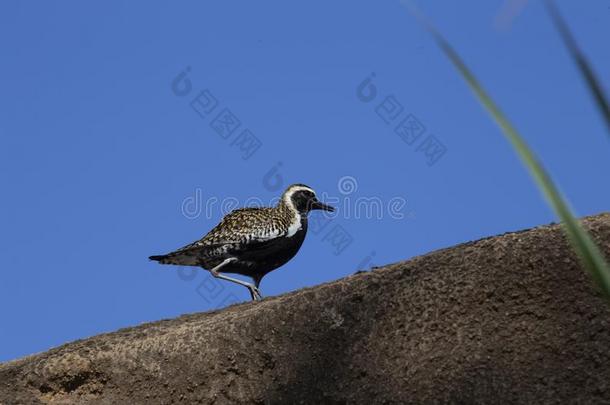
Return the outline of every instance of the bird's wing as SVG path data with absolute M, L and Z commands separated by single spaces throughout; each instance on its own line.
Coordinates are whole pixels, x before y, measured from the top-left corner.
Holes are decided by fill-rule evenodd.
M 187 250 L 195 248 L 212 247 L 237 243 L 262 242 L 284 236 L 289 225 L 284 217 L 275 215 L 267 208 L 244 208 L 233 211 L 224 217 L 222 221 L 206 235 L 201 239 L 178 250 Z
M 188 265 L 201 265 L 203 258 L 218 257 L 223 255 L 236 244 L 246 244 L 254 249 L 265 249 L 273 239 L 287 235 L 291 222 L 284 216 L 278 215 L 268 208 L 246 208 L 233 211 L 224 217 L 220 223 L 201 239 L 165 255 L 149 257 L 153 260 L 156 260 L 163 264 Z

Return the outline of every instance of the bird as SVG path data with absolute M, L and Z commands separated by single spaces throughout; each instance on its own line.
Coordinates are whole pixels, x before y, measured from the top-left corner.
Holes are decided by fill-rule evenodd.
M 276 206 L 272 207 L 242 208 L 231 211 L 211 230 L 202 238 L 168 254 L 150 256 L 149 259 L 164 264 L 187 266 L 196 266 L 208 271 L 216 278 L 235 283 L 247 288 L 253 301 L 258 301 L 263 298 L 259 288 L 263 276 L 283 265 L 293 258 L 299 250 L 307 234 L 308 214 L 314 210 L 334 212 L 335 208 L 320 201 L 312 188 L 303 184 L 292 184 L 283 193 Z M 252 283 L 225 275 L 236 274 L 251 277 Z

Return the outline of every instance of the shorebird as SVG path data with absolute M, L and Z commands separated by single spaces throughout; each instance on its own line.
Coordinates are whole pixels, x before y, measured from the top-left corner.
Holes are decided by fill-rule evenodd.
M 299 250 L 304 240 L 307 230 L 307 216 L 311 210 L 323 210 L 333 212 L 334 208 L 319 201 L 314 190 L 304 184 L 293 184 L 286 189 L 276 207 L 244 208 L 235 210 L 226 215 L 219 224 L 201 239 L 166 255 L 150 256 L 149 259 L 165 264 L 189 266 L 197 266 L 209 271 L 215 277 L 247 287 L 253 300 L 257 301 L 262 298 L 259 288 L 260 282 L 266 274 L 288 262 Z M 252 278 L 254 284 L 228 276 L 222 273 L 240 274 Z

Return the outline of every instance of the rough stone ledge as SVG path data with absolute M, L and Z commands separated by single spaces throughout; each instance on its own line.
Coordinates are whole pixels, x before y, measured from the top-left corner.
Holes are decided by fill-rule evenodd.
M 330 283 L 253 303 L 240 304 L 218 311 L 194 314 L 147 324 L 73 342 L 45 352 L 0 365 L 0 401 L 1 405 L 50 403 L 133 404 L 247 403 L 266 404 L 293 403 L 365 404 L 444 403 L 610 403 L 610 307 L 579 265 L 559 226 L 551 225 L 466 243 Z M 582 220 L 602 249 L 610 258 L 610 214 L 605 213 Z

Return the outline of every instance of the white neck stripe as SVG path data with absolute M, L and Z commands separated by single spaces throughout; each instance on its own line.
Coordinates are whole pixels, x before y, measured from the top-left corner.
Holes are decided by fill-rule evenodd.
M 301 215 L 298 211 L 294 205 L 292 201 L 292 197 L 295 192 L 302 191 L 309 191 L 315 194 L 314 190 L 308 187 L 302 186 L 297 186 L 289 188 L 282 197 L 282 201 L 293 213 L 293 220 L 291 224 L 288 229 L 286 236 L 291 238 L 298 231 L 301 229 Z

